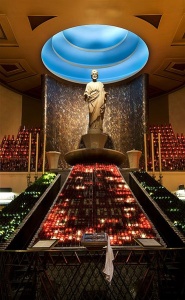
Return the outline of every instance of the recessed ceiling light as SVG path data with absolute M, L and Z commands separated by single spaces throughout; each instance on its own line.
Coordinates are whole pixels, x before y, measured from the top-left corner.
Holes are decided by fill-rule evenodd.
M 59 77 L 69 81 L 85 84 L 91 80 L 91 69 L 97 69 L 99 74 L 99 80 L 105 83 L 111 83 L 126 79 L 136 74 L 144 67 L 148 60 L 149 54 L 148 48 L 145 42 L 137 35 L 128 30 L 113 26 L 103 25 L 85 25 L 67 29 L 56 34 L 46 42 L 42 49 L 41 55 L 43 63 L 49 71 Z

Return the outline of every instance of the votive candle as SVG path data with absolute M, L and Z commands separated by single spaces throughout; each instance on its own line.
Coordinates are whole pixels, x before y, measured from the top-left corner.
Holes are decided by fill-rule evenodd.
M 35 167 L 35 173 L 37 173 L 38 169 L 38 148 L 39 136 L 37 132 L 36 137 L 36 154 Z
M 31 159 L 31 143 L 32 135 L 30 132 L 29 137 L 29 143 L 28 158 L 28 173 L 30 173 Z
M 152 159 L 152 169 L 154 173 L 155 171 L 154 158 L 154 144 L 153 133 L 151 133 L 151 145 Z
M 161 172 L 162 171 L 161 160 L 161 144 L 160 133 L 158 133 L 158 141 L 159 155 L 159 171 Z

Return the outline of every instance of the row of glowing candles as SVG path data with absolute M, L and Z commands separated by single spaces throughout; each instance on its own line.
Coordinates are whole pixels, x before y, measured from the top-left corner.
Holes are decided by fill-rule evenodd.
M 162 171 L 162 162 L 161 145 L 161 135 L 162 134 L 158 133 L 158 154 L 159 170 L 160 174 Z M 152 168 L 153 174 L 155 171 L 155 163 L 154 146 L 154 136 L 152 132 L 151 135 L 151 158 Z M 146 134 L 144 134 L 144 144 L 145 160 L 145 168 L 146 172 L 148 171 L 147 168 L 147 155 L 148 157 L 147 150 L 147 141 Z M 181 154 L 184 154 L 184 152 L 183 150 Z M 177 154 L 174 156 L 177 157 Z
M 29 141 L 28 158 L 28 174 L 30 174 L 31 168 L 31 162 L 32 146 L 32 133 L 29 133 Z M 36 136 L 36 146 L 35 163 L 35 174 L 39 173 L 38 172 L 38 164 L 39 148 L 39 133 L 37 133 Z M 46 140 L 46 136 L 44 133 L 43 148 L 43 155 L 42 170 L 42 174 L 44 174 L 45 170 L 45 156 Z
M 123 244 L 126 242 L 132 242 L 134 238 L 154 238 L 155 234 L 149 221 L 148 221 L 143 213 L 138 213 L 138 217 L 133 216 L 129 213 L 124 215 L 122 219 L 114 217 L 112 218 L 108 217 L 103 217 L 97 218 L 93 222 L 97 224 L 93 226 L 89 224 L 87 227 L 87 225 L 89 222 L 89 215 L 87 219 L 82 215 L 82 219 L 78 216 L 73 216 L 61 215 L 59 210 L 58 214 L 54 213 L 50 213 L 47 219 L 44 223 L 42 228 L 39 234 L 39 238 L 59 239 L 61 243 L 65 244 L 71 243 L 75 244 L 77 242 L 81 240 L 83 233 L 91 233 L 105 231 L 109 234 L 112 244 Z M 124 219 L 124 227 L 122 222 L 119 221 Z M 79 230 L 78 228 L 82 228 Z
M 154 238 L 155 236 L 154 232 L 152 230 L 151 226 L 148 222 L 147 219 L 146 221 L 142 221 L 141 225 L 138 223 L 126 224 L 126 228 L 122 230 L 118 231 L 111 227 L 107 227 L 106 226 L 106 231 L 109 236 L 111 241 L 111 244 L 114 245 L 118 244 L 122 245 L 126 242 L 132 242 L 134 238 Z M 68 243 L 72 243 L 74 244 L 80 242 L 82 237 L 84 233 L 90 233 L 101 232 L 101 228 L 104 233 L 105 229 L 100 227 L 101 226 L 87 227 L 82 228 L 79 230 L 74 229 L 76 228 L 68 228 L 68 227 L 63 230 L 60 229 L 56 227 L 52 228 L 53 226 L 49 223 L 51 222 L 47 222 L 42 230 L 39 235 L 39 238 L 54 239 L 59 239 L 59 243 L 68 244 Z
M 103 199 L 99 199 L 100 203 L 95 201 L 96 203 L 96 212 L 93 208 L 91 212 L 94 216 L 92 219 L 89 215 L 89 209 L 93 207 L 91 202 L 91 207 L 86 206 L 86 201 L 82 198 L 80 206 L 76 205 L 74 201 L 63 197 L 65 197 L 65 187 L 62 194 L 60 194 L 57 202 L 52 209 L 47 218 L 43 223 L 39 234 L 39 238 L 44 239 L 50 238 L 51 239 L 59 239 L 59 243 L 64 246 L 71 245 L 79 245 L 83 234 L 105 231 L 109 234 L 111 245 L 123 245 L 126 243 L 133 243 L 133 238 L 153 238 L 155 234 L 150 223 L 140 209 L 140 207 L 136 205 L 135 200 L 128 186 L 125 182 L 123 178 L 121 178 L 117 167 L 110 165 L 103 165 L 97 164 L 93 166 L 89 165 L 77 165 L 73 168 L 70 179 L 70 183 L 74 183 L 75 179 L 81 179 L 81 188 L 83 185 L 84 174 L 90 172 L 103 170 L 102 176 L 106 174 L 108 170 L 113 174 L 105 177 L 108 185 L 109 180 L 117 182 L 115 189 L 118 193 L 124 194 L 126 197 L 118 198 L 119 205 L 123 205 L 118 215 L 115 213 L 117 196 L 111 197 L 104 203 Z M 88 215 L 84 214 L 84 209 L 88 209 Z M 124 206 L 124 203 L 128 203 L 129 207 Z M 79 189 L 79 182 L 75 188 Z M 105 205 L 106 207 L 106 214 L 104 213 Z M 100 209 L 102 209 L 102 213 L 99 214 Z M 96 172 L 98 178 L 100 174 Z M 81 171 L 79 176 L 79 171 Z M 106 204 L 110 207 L 108 208 Z

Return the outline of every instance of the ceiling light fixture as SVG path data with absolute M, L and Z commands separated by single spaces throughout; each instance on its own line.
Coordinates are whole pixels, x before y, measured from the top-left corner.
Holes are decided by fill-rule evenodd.
M 56 34 L 46 42 L 42 49 L 41 55 L 43 63 L 50 72 L 63 79 L 73 82 L 84 84 L 90 81 L 91 71 L 93 69 L 97 69 L 99 74 L 99 80 L 105 83 L 111 83 L 123 80 L 136 74 L 144 67 L 148 60 L 149 56 L 149 51 L 145 42 L 137 35 L 128 30 L 113 26 L 103 25 L 85 25 L 67 29 Z

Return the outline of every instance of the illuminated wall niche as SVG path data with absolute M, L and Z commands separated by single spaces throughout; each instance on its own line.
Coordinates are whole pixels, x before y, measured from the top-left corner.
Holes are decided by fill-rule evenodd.
M 64 169 L 68 167 L 64 159 L 64 154 L 79 147 L 81 136 L 87 132 L 88 120 L 88 109 L 83 97 L 85 88 L 85 84 L 80 84 L 57 80 L 45 74 L 43 78 L 44 99 L 45 103 L 44 127 L 46 130 L 47 141 L 46 142 L 46 151 L 61 151 L 61 156 L 59 162 L 59 167 Z M 105 89 L 108 93 L 108 97 L 106 110 L 104 118 L 104 132 L 108 134 L 113 141 L 115 150 L 123 152 L 125 155 L 125 159 L 123 167 L 129 167 L 126 152 L 133 149 L 141 150 L 143 153 L 143 135 L 147 121 L 146 98 L 146 74 L 141 75 L 129 82 L 122 81 L 114 84 L 105 84 Z M 90 77 L 88 81 L 92 81 Z

